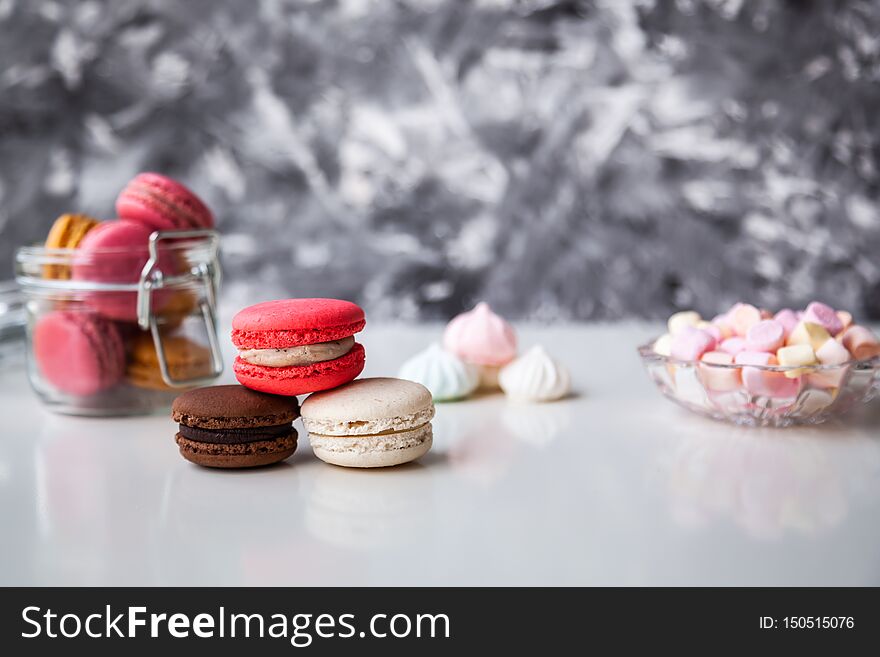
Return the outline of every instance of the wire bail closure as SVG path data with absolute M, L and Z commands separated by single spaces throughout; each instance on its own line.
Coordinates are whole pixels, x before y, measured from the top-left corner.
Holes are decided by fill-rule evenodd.
M 152 233 L 149 239 L 149 258 L 141 273 L 138 286 L 137 307 L 138 324 L 143 330 L 150 329 L 163 381 L 170 387 L 181 388 L 211 383 L 223 372 L 224 366 L 216 328 L 216 301 L 221 275 L 217 258 L 219 237 L 215 230 L 157 231 Z M 199 304 L 207 334 L 211 359 L 211 372 L 207 376 L 178 379 L 171 375 L 157 317 L 152 310 L 152 291 L 171 286 L 172 279 L 167 279 L 158 264 L 159 243 L 164 240 L 175 240 L 205 238 L 209 241 L 210 259 L 192 267 L 188 275 L 197 277 L 204 288 L 205 293 Z

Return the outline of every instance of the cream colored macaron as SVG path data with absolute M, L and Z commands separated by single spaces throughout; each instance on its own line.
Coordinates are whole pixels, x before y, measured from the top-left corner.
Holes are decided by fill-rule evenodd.
M 311 394 L 302 405 L 301 414 L 315 455 L 325 462 L 346 467 L 382 467 L 398 465 L 418 459 L 430 450 L 433 440 L 431 422 L 434 415 L 434 407 L 430 391 L 422 384 L 395 378 L 367 378 L 357 380 L 334 389 Z

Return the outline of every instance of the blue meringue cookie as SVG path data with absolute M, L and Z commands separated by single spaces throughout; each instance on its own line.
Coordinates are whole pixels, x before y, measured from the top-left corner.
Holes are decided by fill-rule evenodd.
M 400 369 L 399 378 L 410 380 L 420 383 L 429 389 L 435 401 L 450 401 L 464 398 L 471 394 L 479 386 L 479 371 L 475 366 L 465 363 L 456 356 L 444 350 L 438 343 L 434 343 L 424 351 L 417 354 L 405 362 Z

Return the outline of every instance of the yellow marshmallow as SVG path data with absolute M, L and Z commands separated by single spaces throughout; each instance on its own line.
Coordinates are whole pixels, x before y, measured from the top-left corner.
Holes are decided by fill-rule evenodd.
M 831 337 L 827 330 L 820 325 L 808 322 L 800 322 L 795 328 L 789 336 L 786 342 L 787 346 L 805 345 L 809 346 L 814 353 L 817 350 Z
M 681 311 L 670 316 L 667 324 L 669 333 L 673 336 L 677 335 L 683 329 L 688 326 L 695 327 L 702 321 L 700 314 L 694 311 Z
M 776 354 L 779 365 L 788 367 L 795 366 L 815 365 L 817 362 L 813 348 L 808 344 L 796 344 L 780 348 Z M 804 374 L 805 370 L 799 369 L 784 372 L 785 376 L 789 378 L 796 378 Z
M 668 334 L 664 334 L 656 340 L 653 346 L 653 351 L 659 355 L 668 357 L 671 355 L 672 335 Z

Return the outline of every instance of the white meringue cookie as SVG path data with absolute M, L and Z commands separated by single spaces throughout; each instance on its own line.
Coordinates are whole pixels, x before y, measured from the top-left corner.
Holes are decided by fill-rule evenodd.
M 533 402 L 550 401 L 560 399 L 569 394 L 571 385 L 569 372 L 563 365 L 553 358 L 540 346 L 534 346 L 523 355 L 504 367 L 499 374 L 499 385 L 507 396 L 518 401 Z
M 434 343 L 424 351 L 417 354 L 405 362 L 398 373 L 400 378 L 420 383 L 429 389 L 435 401 L 447 401 L 464 398 L 474 392 L 480 381 L 479 371 L 475 366 L 465 363 L 455 355 L 444 350 L 438 343 Z

